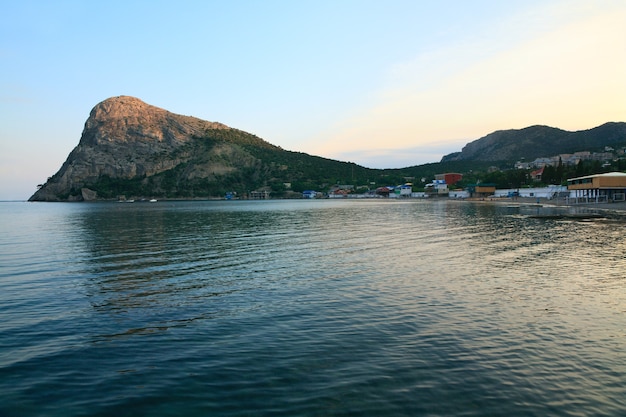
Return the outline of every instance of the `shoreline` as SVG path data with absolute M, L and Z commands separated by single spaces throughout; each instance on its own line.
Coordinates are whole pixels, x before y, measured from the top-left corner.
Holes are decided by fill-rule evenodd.
M 499 198 L 465 199 L 461 201 L 484 203 L 489 203 L 515 205 L 530 207 L 569 208 L 573 208 L 583 210 L 599 210 L 611 212 L 622 215 L 626 215 L 626 202 L 595 203 L 579 204 L 567 204 L 565 201 L 557 199 L 553 199 L 526 197 L 517 197 L 515 198 L 505 197 Z
M 593 203 L 579 204 L 568 204 L 561 199 L 552 199 L 532 197 L 486 197 L 484 198 L 420 198 L 398 199 L 404 201 L 418 200 L 423 201 L 437 201 L 466 202 L 486 204 L 493 204 L 526 207 L 565 208 L 587 211 L 600 210 L 608 212 L 613 212 L 622 216 L 626 215 L 626 202 Z M 100 199 L 102 200 L 80 201 L 40 201 L 18 200 L 4 200 L 0 202 L 11 203 L 23 202 L 30 203 L 36 202 L 51 203 L 116 203 L 121 201 L 113 199 Z M 222 198 L 165 198 L 157 200 L 159 202 L 178 202 L 211 201 L 229 201 Z M 261 201 L 300 200 L 295 198 L 275 199 L 238 199 L 235 201 Z M 134 203 L 148 203 L 148 200 L 135 200 Z M 353 200 L 351 197 L 346 200 Z

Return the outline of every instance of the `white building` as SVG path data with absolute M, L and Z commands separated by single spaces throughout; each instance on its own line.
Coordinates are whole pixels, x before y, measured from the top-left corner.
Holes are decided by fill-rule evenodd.
M 567 186 L 562 186 L 553 185 L 546 187 L 526 188 L 504 189 L 497 189 L 494 194 L 495 197 L 509 197 L 514 196 L 517 192 L 517 196 L 529 198 L 541 198 L 552 199 L 561 196 L 565 197 L 569 194 Z

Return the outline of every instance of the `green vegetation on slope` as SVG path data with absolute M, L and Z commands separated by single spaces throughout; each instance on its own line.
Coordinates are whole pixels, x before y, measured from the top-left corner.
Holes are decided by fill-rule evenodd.
M 359 192 L 387 185 L 396 185 L 412 181 L 415 190 L 419 190 L 437 174 L 448 172 L 460 172 L 465 178 L 456 186 L 461 187 L 478 181 L 493 183 L 499 188 L 514 188 L 544 184 L 564 184 L 568 178 L 611 170 L 626 170 L 626 162 L 619 160 L 609 167 L 602 167 L 599 162 L 587 161 L 574 166 L 545 167 L 542 183 L 535 183 L 530 178 L 530 170 L 511 169 L 510 161 L 492 161 L 460 160 L 426 164 L 398 169 L 371 169 L 349 162 L 343 162 L 297 152 L 287 151 L 270 144 L 255 136 L 239 130 L 207 129 L 202 137 L 194 137 L 187 143 L 169 154 L 155 154 L 150 158 L 154 161 L 167 158 L 174 158 L 184 160 L 173 168 L 154 175 L 126 179 L 103 176 L 85 186 L 98 192 L 99 198 L 115 198 L 122 195 L 129 197 L 180 198 L 199 198 L 222 197 L 228 192 L 234 191 L 240 195 L 247 195 L 250 191 L 263 189 L 271 191 L 272 197 L 277 198 L 288 195 L 288 191 L 301 192 L 307 189 L 325 191 L 334 185 L 350 184 Z M 214 166 L 220 166 L 222 171 L 211 172 Z M 80 190 L 72 190 L 72 194 L 78 195 Z

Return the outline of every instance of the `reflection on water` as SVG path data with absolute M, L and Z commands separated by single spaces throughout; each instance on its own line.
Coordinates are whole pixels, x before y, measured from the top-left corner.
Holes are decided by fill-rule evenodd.
M 1 415 L 72 415 L 136 415 L 425 415 L 619 415 L 626 407 L 624 391 L 626 380 L 626 277 L 626 251 L 621 220 L 580 221 L 531 218 L 537 208 L 448 201 L 377 201 L 251 201 L 127 204 L 28 205 L 29 213 L 4 211 L 1 261 L 8 267 L 0 277 L 4 298 L 0 374 L 0 387 L 7 400 L 0 408 Z

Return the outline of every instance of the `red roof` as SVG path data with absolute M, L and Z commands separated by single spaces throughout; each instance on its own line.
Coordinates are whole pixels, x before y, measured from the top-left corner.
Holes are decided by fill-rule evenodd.
M 542 175 L 545 167 L 543 167 L 539 169 L 531 172 L 530 175 L 534 178 L 540 175 Z

